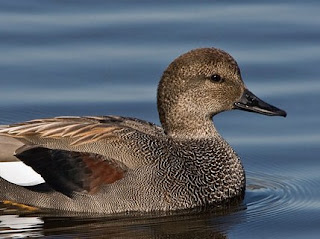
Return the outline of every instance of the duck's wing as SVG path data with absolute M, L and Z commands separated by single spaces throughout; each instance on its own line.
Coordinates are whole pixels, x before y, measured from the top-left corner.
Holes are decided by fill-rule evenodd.
M 86 194 L 96 194 L 102 186 L 116 182 L 124 177 L 128 169 L 124 164 L 101 155 L 91 153 L 79 152 L 45 148 L 40 146 L 36 146 L 24 145 L 16 151 L 16 157 L 18 158 L 27 165 L 31 167 L 44 178 L 45 182 L 53 189 L 71 198 L 74 192 L 78 192 Z
M 113 116 L 106 116 L 92 117 L 88 117 L 62 117 L 34 120 L 16 124 L 10 125 L 0 129 L 0 134 L 18 139 L 27 145 L 37 145 L 51 149 L 57 149 L 69 151 L 91 153 L 104 156 L 108 158 L 116 160 L 131 168 L 147 163 L 146 159 L 152 158 L 151 147 L 160 149 L 164 147 L 165 135 L 162 128 L 151 123 L 144 121 L 132 118 Z
M 16 151 L 16 157 L 26 164 L 30 166 L 43 177 L 47 184 L 53 189 L 70 197 L 75 192 L 91 194 L 97 193 L 101 187 L 108 184 L 112 184 L 121 179 L 126 177 L 127 171 L 149 163 L 158 158 L 165 155 L 165 135 L 161 127 L 155 125 L 147 122 L 136 119 L 112 116 L 102 116 L 100 117 L 59 117 L 46 119 L 34 120 L 22 123 L 10 125 L 0 129 L 0 135 L 11 137 L 18 139 L 25 144 Z M 13 198 L 18 198 L 15 194 Z
M 0 162 L 12 162 L 19 161 L 14 155 L 15 150 L 24 145 L 23 144 L 23 143 L 17 139 L 13 139 L 15 138 L 0 135 Z M 0 127 L 1 129 L 1 125 Z

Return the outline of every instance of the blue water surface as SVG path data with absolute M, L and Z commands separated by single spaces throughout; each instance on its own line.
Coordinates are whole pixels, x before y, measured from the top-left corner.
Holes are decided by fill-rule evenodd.
M 175 238 L 319 238 L 320 232 L 320 126 L 320 79 L 320 2 L 315 0 L 305 1 L 286 1 L 282 0 L 256 1 L 125 1 L 73 0 L 65 1 L 33 0 L 26 1 L 12 0 L 1 0 L 0 8 L 0 124 L 5 124 L 39 118 L 67 115 L 104 115 L 113 114 L 140 118 L 159 124 L 156 106 L 156 87 L 163 71 L 170 62 L 182 53 L 198 47 L 216 47 L 226 50 L 237 60 L 247 87 L 262 99 L 287 111 L 287 118 L 271 117 L 238 111 L 226 112 L 213 118 L 219 131 L 240 155 L 247 173 L 247 188 L 245 200 L 239 208 L 166 215 L 133 215 L 102 218 L 92 218 L 39 215 L 21 215 L 16 211 L 3 205 L 0 209 L 0 237 L 55 236 L 72 237 Z

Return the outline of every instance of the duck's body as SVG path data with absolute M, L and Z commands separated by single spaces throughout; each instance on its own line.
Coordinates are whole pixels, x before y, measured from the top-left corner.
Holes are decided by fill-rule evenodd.
M 245 187 L 245 174 L 239 158 L 229 145 L 217 132 L 212 123 L 212 116 L 222 111 L 232 109 L 236 107 L 271 115 L 284 115 L 284 112 L 261 101 L 245 89 L 238 66 L 231 56 L 221 50 L 205 48 L 192 51 L 176 59 L 165 71 L 158 88 L 158 108 L 163 128 L 147 122 L 136 119 L 112 116 L 98 117 L 62 117 L 31 121 L 6 127 L 0 130 L 1 135 L 15 138 L 26 144 L 15 152 L 18 159 L 30 166 L 44 178 L 50 190 L 43 192 L 20 187 L 0 178 L 0 200 L 7 200 L 37 207 L 70 211 L 97 213 L 111 213 L 129 211 L 174 210 L 221 203 L 236 198 L 242 198 Z
M 50 208 L 62 210 L 111 213 L 125 211 L 129 209 L 133 211 L 170 210 L 188 208 L 221 202 L 236 197 L 241 196 L 245 186 L 245 175 L 240 161 L 230 146 L 217 134 L 205 139 L 182 139 L 174 140 L 166 135 L 163 129 L 148 122 L 128 118 L 110 117 L 78 117 L 58 118 L 39 120 L 20 125 L 11 126 L 11 134 L 18 132 L 25 142 L 32 145 L 41 143 L 41 147 L 23 148 L 22 153 L 18 152 L 18 157 L 41 174 L 49 185 L 60 192 L 53 191 L 48 193 L 31 192 L 18 186 L 4 181 L 0 182 L 0 192 L 8 192 L 0 195 L 0 199 L 16 201 L 42 208 Z M 86 172 L 86 168 L 98 171 L 90 162 L 96 163 L 101 162 L 100 168 L 107 167 L 102 171 L 95 174 Z M 101 139 L 94 140 L 99 130 L 104 134 Z M 66 136 L 71 128 L 76 128 L 79 133 L 73 130 L 73 136 Z M 69 151 L 73 151 L 73 156 L 69 157 Z M 82 161 L 74 162 L 74 158 L 78 158 Z M 82 142 L 76 142 L 85 137 Z M 88 134 L 95 131 L 94 135 Z M 72 174 L 68 175 L 71 170 Z

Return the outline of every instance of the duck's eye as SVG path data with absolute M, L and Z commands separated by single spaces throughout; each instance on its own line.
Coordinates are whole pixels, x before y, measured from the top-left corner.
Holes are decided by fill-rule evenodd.
M 217 74 L 214 74 L 210 77 L 211 81 L 216 82 L 222 82 L 223 80 L 221 76 Z

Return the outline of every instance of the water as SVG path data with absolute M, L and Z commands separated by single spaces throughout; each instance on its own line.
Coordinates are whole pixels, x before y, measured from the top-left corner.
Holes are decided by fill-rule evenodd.
M 208 46 L 219 47 L 231 53 L 239 63 L 243 77 L 249 89 L 264 100 L 286 110 L 288 114 L 287 119 L 270 117 L 235 111 L 218 115 L 214 120 L 219 130 L 241 157 L 247 173 L 247 188 L 245 200 L 241 205 L 228 208 L 161 214 L 117 215 L 102 217 L 94 217 L 36 214 L 19 212 L 4 205 L 0 209 L 0 237 L 25 237 L 30 236 L 69 237 L 178 238 L 318 238 L 320 231 L 320 163 L 319 159 L 320 149 L 319 107 L 320 97 L 319 65 L 320 61 L 320 3 L 316 1 L 240 1 L 219 2 L 211 1 L 196 2 L 192 1 L 147 1 L 143 2 L 123 1 L 119 2 L 97 1 L 30 1 L 4 0 L 0 3 L 0 85 L 0 125 L 37 118 L 65 115 L 99 115 L 112 114 L 136 117 L 159 123 L 156 107 L 155 90 L 162 71 L 177 56 L 193 48 Z

